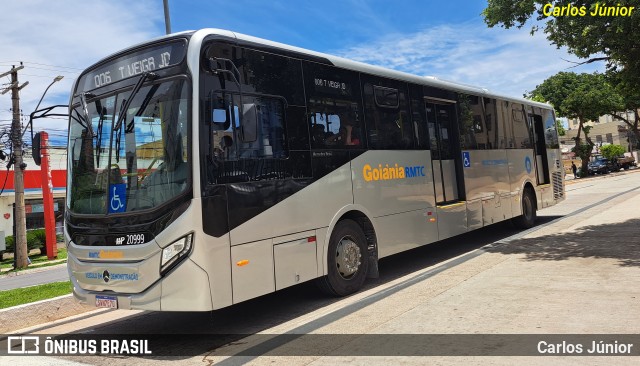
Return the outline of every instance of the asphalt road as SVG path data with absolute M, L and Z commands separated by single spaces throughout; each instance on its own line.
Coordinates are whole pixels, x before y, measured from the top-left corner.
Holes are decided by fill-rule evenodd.
M 41 268 L 13 273 L 10 275 L 2 275 L 0 278 L 0 291 L 37 285 L 53 282 L 68 281 L 69 279 L 66 263 L 54 266 Z

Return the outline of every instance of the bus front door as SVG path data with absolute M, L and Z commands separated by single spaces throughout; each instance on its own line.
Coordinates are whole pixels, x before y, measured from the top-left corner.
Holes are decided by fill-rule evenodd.
M 432 156 L 433 176 L 435 188 L 436 205 L 444 204 L 458 201 L 460 197 L 458 189 L 458 184 L 456 164 L 456 157 L 460 157 L 459 147 L 455 140 L 457 135 L 455 127 L 456 120 L 455 111 L 455 101 L 426 98 L 425 104 Z

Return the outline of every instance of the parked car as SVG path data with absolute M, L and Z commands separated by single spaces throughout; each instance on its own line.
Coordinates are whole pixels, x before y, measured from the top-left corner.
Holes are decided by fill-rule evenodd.
M 625 170 L 636 166 L 635 158 L 632 156 L 621 156 L 617 158 L 617 163 L 619 167 Z
M 612 171 L 620 170 L 616 161 L 615 163 L 605 158 L 597 158 L 588 164 L 588 175 L 601 174 L 606 174 Z

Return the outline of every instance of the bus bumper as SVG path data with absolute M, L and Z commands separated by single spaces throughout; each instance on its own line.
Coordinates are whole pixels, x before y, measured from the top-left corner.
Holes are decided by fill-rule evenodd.
M 183 262 L 141 293 L 127 294 L 108 291 L 91 291 L 82 289 L 74 276 L 70 276 L 73 286 L 73 294 L 76 300 L 85 305 L 103 308 L 104 302 L 100 302 L 102 306 L 98 305 L 97 298 L 108 297 L 117 301 L 110 303 L 116 305 L 118 309 L 146 310 L 157 311 L 212 311 L 212 305 L 209 281 L 206 272 L 188 258 Z

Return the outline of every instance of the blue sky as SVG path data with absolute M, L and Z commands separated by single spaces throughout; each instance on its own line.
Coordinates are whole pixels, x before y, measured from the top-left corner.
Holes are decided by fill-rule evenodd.
M 447 1 L 380 1 L 376 0 L 272 1 L 169 0 L 172 28 L 173 32 L 203 28 L 221 28 L 424 76 L 430 75 L 440 78 L 484 87 L 494 92 L 518 97 L 557 72 L 569 70 L 572 65 L 562 59 L 577 60 L 564 50 L 551 46 L 542 33 L 531 37 L 528 27 L 517 29 L 487 28 L 481 16 L 486 1 L 451 0 Z M 21 93 L 21 108 L 27 116 L 35 107 L 45 89 L 57 74 L 65 78 L 51 87 L 41 106 L 67 103 L 72 82 L 84 68 L 120 49 L 165 34 L 162 0 L 22 0 L 12 2 L 4 1 L 0 8 L 0 74 L 22 60 L 26 66 L 19 79 L 30 83 Z M 66 122 L 62 120 L 41 120 L 36 125 L 36 130 L 47 129 L 58 142 L 66 136 Z M 0 95 L 0 132 L 10 124 L 11 94 Z M 594 64 L 571 69 L 577 72 L 604 71 L 604 64 Z M 0 84 L 10 81 L 5 76 Z

